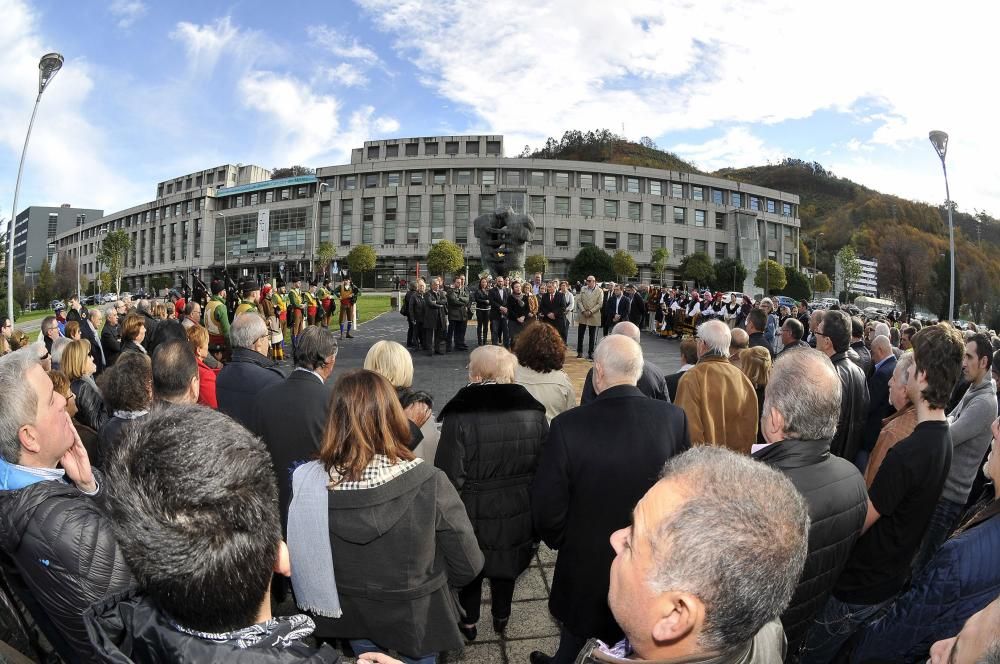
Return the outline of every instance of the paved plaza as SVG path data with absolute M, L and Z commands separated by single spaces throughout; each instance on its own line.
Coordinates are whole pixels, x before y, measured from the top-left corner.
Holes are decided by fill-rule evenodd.
M 530 567 L 516 582 L 512 614 L 504 638 L 500 638 L 493 630 L 489 602 L 489 583 L 483 583 L 484 603 L 478 627 L 478 638 L 462 651 L 448 652 L 442 660 L 450 663 L 501 664 L 527 664 L 530 652 L 536 649 L 554 655 L 558 642 L 558 626 L 548 612 L 547 601 L 551 586 L 556 554 L 542 544 Z M 459 389 L 467 384 L 467 370 L 468 352 L 457 352 L 429 357 L 419 352 L 414 354 L 414 388 L 429 392 L 434 398 L 434 413 L 438 412 Z M 377 341 L 385 339 L 406 343 L 406 318 L 392 311 L 363 324 L 353 339 L 342 339 L 332 380 L 347 370 L 361 368 L 368 349 Z M 672 373 L 680 367 L 678 342 L 664 340 L 644 331 L 641 345 L 646 359 L 654 362 L 666 373 Z M 569 338 L 570 344 L 565 369 L 575 384 L 579 396 L 586 374 L 593 363 L 575 358 L 576 330 L 572 329 Z M 432 420 L 425 427 L 425 445 L 428 441 L 436 448 L 437 427 Z M 470 350 L 475 347 L 475 321 L 471 321 L 467 337 Z

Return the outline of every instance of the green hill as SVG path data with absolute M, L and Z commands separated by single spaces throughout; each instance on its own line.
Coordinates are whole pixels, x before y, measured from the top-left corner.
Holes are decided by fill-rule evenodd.
M 654 168 L 704 174 L 699 169 L 672 153 L 659 149 L 651 139 L 643 138 L 641 143 L 634 143 L 605 129 L 585 132 L 567 131 L 559 141 L 550 137 L 543 148 L 532 150 L 527 145 L 518 157 L 527 158 L 556 159 L 598 162 Z

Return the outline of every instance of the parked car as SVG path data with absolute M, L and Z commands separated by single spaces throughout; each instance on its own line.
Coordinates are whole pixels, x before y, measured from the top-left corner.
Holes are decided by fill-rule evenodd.
M 792 298 L 787 296 L 779 295 L 774 297 L 776 304 L 776 308 L 782 306 L 786 306 L 790 308 L 797 305 L 797 302 Z

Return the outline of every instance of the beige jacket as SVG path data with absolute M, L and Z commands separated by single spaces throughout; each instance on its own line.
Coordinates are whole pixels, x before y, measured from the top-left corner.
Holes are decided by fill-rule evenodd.
M 603 291 L 599 288 L 595 287 L 591 293 L 588 287 L 584 287 L 576 297 L 577 308 L 579 315 L 577 322 L 581 325 L 594 326 L 601 326 L 601 313 L 603 302 Z
M 695 366 L 683 374 L 678 384 L 675 403 L 687 413 L 691 445 L 722 446 L 748 455 L 756 440 L 758 424 L 758 409 L 757 396 L 752 383 L 741 370 L 730 363 L 728 357 L 707 355 L 700 358 Z
M 546 419 L 550 422 L 556 415 L 577 405 L 577 398 L 572 384 L 567 374 L 561 370 L 557 370 L 546 373 L 538 372 L 518 364 L 515 370 L 514 382 L 521 385 L 539 402 L 545 406 Z

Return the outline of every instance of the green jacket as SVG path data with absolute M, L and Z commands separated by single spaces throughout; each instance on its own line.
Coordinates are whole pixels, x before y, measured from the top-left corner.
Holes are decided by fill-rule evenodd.
M 293 288 L 288 291 L 289 301 L 289 309 L 297 309 L 304 310 L 305 306 L 301 292 L 299 289 Z
M 209 301 L 205 315 L 205 325 L 210 334 L 222 335 L 226 338 L 227 342 L 230 340 L 230 322 L 228 316 L 227 305 L 225 299 L 215 294 Z
M 245 313 L 250 312 L 254 312 L 259 313 L 259 309 L 256 303 L 250 300 L 242 300 L 235 310 L 235 316 Z
M 450 288 L 447 292 L 448 316 L 448 320 L 453 321 L 463 321 L 467 320 L 470 296 L 467 290 L 463 288 L 461 289 Z

